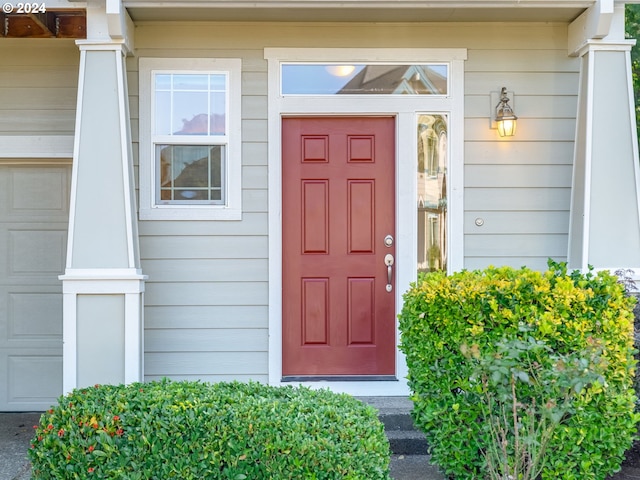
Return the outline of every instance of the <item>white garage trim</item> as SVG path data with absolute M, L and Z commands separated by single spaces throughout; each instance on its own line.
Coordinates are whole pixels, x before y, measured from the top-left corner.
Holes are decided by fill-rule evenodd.
M 37 136 L 0 136 L 0 163 L 3 158 L 14 159 L 18 158 L 23 159 L 37 159 L 44 158 L 59 159 L 66 158 L 71 159 L 73 155 L 73 149 L 74 139 L 73 135 L 41 135 Z

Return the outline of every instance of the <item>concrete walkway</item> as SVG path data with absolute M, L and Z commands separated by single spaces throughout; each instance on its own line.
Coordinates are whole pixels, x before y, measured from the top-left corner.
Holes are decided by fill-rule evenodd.
M 33 426 L 37 424 L 40 417 L 40 413 L 0 413 L 0 480 L 26 480 L 30 478 L 30 466 L 26 458 L 26 453 L 29 447 L 34 431 Z

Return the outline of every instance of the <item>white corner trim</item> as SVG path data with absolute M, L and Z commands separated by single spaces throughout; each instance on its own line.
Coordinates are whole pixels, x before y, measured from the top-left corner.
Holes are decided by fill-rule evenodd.
M 86 71 L 86 60 L 87 50 L 80 47 L 80 56 L 76 107 L 75 130 L 73 140 L 73 154 L 69 210 L 69 214 L 67 246 L 66 266 L 67 270 L 73 265 L 73 255 L 75 223 L 75 214 L 77 202 L 77 185 L 79 157 L 80 143 L 80 134 L 83 118 L 83 109 L 81 108 L 84 98 L 85 81 Z M 75 312 L 74 314 L 74 325 L 75 323 Z M 67 322 L 65 315 L 65 322 Z
M 63 390 L 63 394 L 71 392 L 77 385 L 77 296 L 72 293 L 63 293 Z
M 125 294 L 125 309 L 124 340 L 125 344 L 124 349 L 124 361 L 125 365 L 124 378 L 125 384 L 136 382 L 142 382 L 144 378 L 144 293 L 145 292 L 141 291 L 137 293 Z
M 120 143 L 122 167 L 122 186 L 125 199 L 125 208 L 127 247 L 127 266 L 134 269 L 140 266 L 137 230 L 134 223 L 138 221 L 135 217 L 136 203 L 134 191 L 135 187 L 135 178 L 133 174 L 133 156 L 131 143 L 131 131 L 128 86 L 124 56 L 116 53 L 116 70 L 118 90 L 120 139 Z
M 585 109 L 584 115 L 585 131 L 581 140 L 585 142 L 584 180 L 585 184 L 584 186 L 583 213 L 584 216 L 582 236 L 584 240 L 582 253 L 580 261 L 581 268 L 586 268 L 588 264 L 591 237 L 589 233 L 591 220 L 591 195 L 593 144 L 592 134 L 594 121 L 593 115 L 594 95 L 595 59 L 591 58 L 587 63 L 586 80 L 586 91 L 583 105 Z
M 633 162 L 634 168 L 636 196 L 636 208 L 640 217 L 640 162 L 638 162 L 639 154 L 640 156 L 638 141 L 638 137 L 635 131 L 638 119 L 636 117 L 634 97 L 634 87 L 632 77 L 632 69 L 631 52 L 627 50 L 626 55 L 627 83 L 628 87 L 627 91 L 627 95 L 629 99 L 629 127 L 634 129 L 634 133 L 631 135 L 632 141 L 632 146 L 633 158 L 637 160 Z M 640 220 L 639 218 L 638 224 L 640 224 Z

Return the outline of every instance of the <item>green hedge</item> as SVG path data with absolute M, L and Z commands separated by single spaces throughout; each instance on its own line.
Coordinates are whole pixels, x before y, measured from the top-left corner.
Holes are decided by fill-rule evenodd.
M 41 416 L 29 454 L 33 469 L 32 480 L 67 479 L 188 479 L 389 479 L 389 446 L 375 409 L 351 397 L 322 390 L 271 387 L 256 383 L 222 383 L 174 382 L 166 381 L 125 386 L 98 386 L 77 390 L 59 399 L 58 404 Z
M 569 398 L 571 404 L 553 432 L 544 462 L 542 479 L 601 479 L 618 470 L 635 434 L 638 417 L 634 412 L 635 395 L 632 387 L 635 365 L 632 335 L 634 299 L 628 297 L 615 277 L 607 273 L 567 273 L 566 265 L 550 262 L 550 269 L 543 273 L 527 269 L 489 268 L 483 271 L 463 271 L 450 276 L 440 273 L 432 273 L 421 277 L 404 296 L 404 305 L 400 317 L 402 349 L 406 355 L 414 404 L 414 421 L 427 435 L 433 462 L 457 479 L 481 479 L 487 476 L 486 456 L 491 440 L 487 425 L 487 389 L 490 382 L 480 383 L 479 368 L 493 360 L 494 370 L 487 379 L 498 380 L 508 371 L 501 366 L 510 360 L 505 357 L 505 345 L 533 345 L 541 360 L 530 361 L 531 368 L 546 370 L 540 377 L 546 379 L 545 385 L 531 381 L 523 370 L 511 368 L 512 378 L 518 380 L 518 396 L 528 401 L 541 392 L 538 404 L 557 404 L 556 396 L 562 386 L 554 379 L 564 357 L 585 363 L 590 372 L 602 379 L 584 385 L 574 382 L 570 387 L 576 391 Z

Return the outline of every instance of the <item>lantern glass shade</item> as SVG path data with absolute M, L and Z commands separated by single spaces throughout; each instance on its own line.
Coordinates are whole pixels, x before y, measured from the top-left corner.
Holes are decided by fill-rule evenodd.
M 503 119 L 497 121 L 497 126 L 498 132 L 501 137 L 510 136 L 514 136 L 516 129 L 516 119 Z
M 516 130 L 516 123 L 517 117 L 509 104 L 506 87 L 502 87 L 500 100 L 496 108 L 496 112 L 495 119 L 499 135 L 502 137 L 514 135 Z

